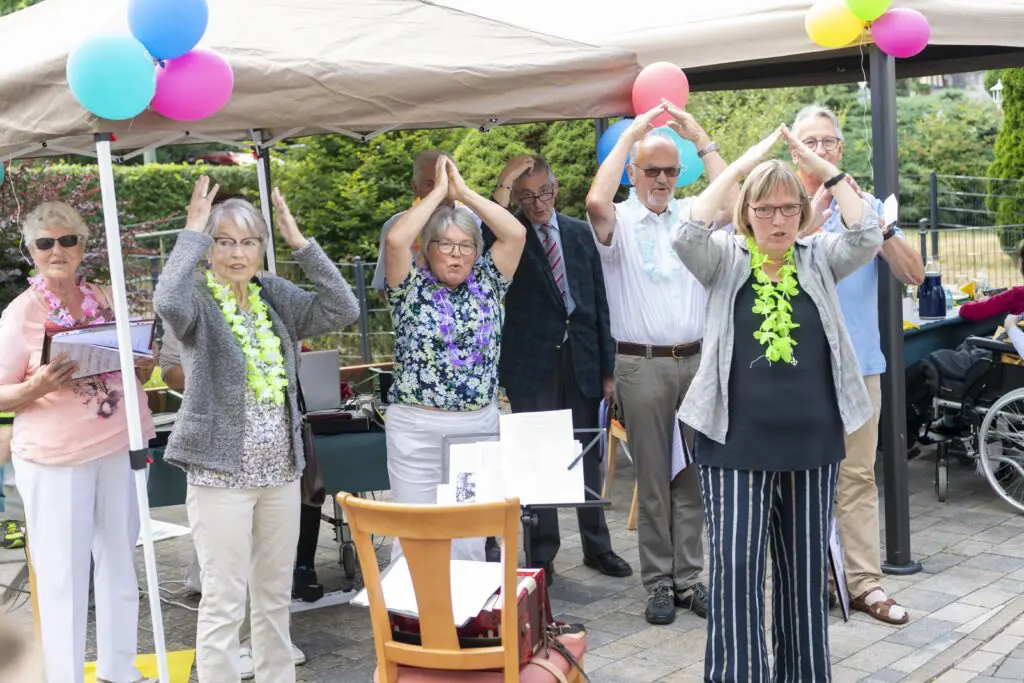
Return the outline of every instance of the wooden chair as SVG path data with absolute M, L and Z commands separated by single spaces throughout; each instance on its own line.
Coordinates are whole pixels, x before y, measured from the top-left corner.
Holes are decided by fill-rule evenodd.
M 628 439 L 626 429 L 620 420 L 614 418 L 609 421 L 608 438 L 608 468 L 602 492 L 602 498 L 608 498 L 613 485 L 618 447 L 620 442 L 628 452 Z M 637 526 L 638 502 L 637 486 L 635 482 L 627 525 L 628 530 L 636 530 Z
M 531 663 L 519 668 L 517 589 L 504 591 L 501 613 L 501 646 L 461 649 L 457 636 L 452 608 L 450 555 L 452 538 L 502 537 L 505 544 L 503 585 L 517 587 L 516 565 L 521 506 L 516 498 L 500 503 L 448 506 L 402 505 L 362 499 L 348 493 L 339 493 L 337 499 L 349 521 L 368 595 L 378 666 L 374 674 L 374 683 L 548 683 L 581 681 L 580 672 L 556 651 L 538 652 Z M 408 563 L 418 605 L 421 645 L 395 642 L 381 589 L 381 577 L 372 535 L 398 537 Z M 586 642 L 584 636 L 562 636 L 558 637 L 582 666 Z M 549 664 L 537 664 L 538 658 Z

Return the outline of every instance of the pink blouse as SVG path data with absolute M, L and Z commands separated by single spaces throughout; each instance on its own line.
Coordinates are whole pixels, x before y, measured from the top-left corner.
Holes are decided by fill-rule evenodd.
M 120 372 L 103 377 L 99 376 L 82 378 L 59 390 L 16 409 L 11 447 L 13 455 L 28 461 L 47 465 L 64 466 L 79 464 L 129 450 L 129 437 L 123 401 L 124 389 Z M 21 383 L 32 377 L 40 368 L 45 325 L 49 322 L 49 311 L 30 288 L 13 300 L 0 317 L 0 385 Z M 144 389 L 133 374 L 131 379 L 137 391 L 141 415 L 143 438 L 148 440 L 156 436 Z

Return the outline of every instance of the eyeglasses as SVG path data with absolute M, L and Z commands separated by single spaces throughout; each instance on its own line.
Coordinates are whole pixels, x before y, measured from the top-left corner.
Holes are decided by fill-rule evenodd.
M 79 243 L 80 239 L 76 233 L 71 235 L 64 235 L 58 238 L 37 238 L 34 243 L 37 249 L 43 251 L 51 250 L 55 244 L 59 243 L 61 247 L 66 248 L 76 247 Z
M 814 138 L 802 140 L 802 143 L 813 151 L 816 150 L 819 144 L 825 149 L 823 150 L 830 152 L 836 149 L 841 139 L 834 137 L 826 137 L 819 139 L 814 139 Z
M 449 255 L 455 253 L 460 256 L 473 254 L 476 250 L 476 245 L 473 243 L 458 242 L 453 242 L 446 240 L 432 240 L 431 243 L 436 244 L 438 249 L 442 254 Z
M 256 237 L 244 239 L 240 242 L 230 238 L 222 237 L 216 237 L 214 240 L 217 249 L 224 252 L 233 252 L 237 246 L 241 246 L 244 251 L 252 252 L 259 250 L 264 239 Z
M 787 204 L 780 206 L 768 206 L 750 207 L 754 212 L 755 216 L 762 219 L 769 219 L 774 217 L 777 211 L 781 213 L 783 217 L 793 217 L 799 215 L 802 211 L 802 206 L 799 204 Z
M 554 195 L 554 191 L 547 191 L 549 192 L 544 192 L 538 195 L 526 194 L 518 194 L 518 201 L 522 204 L 532 204 L 538 202 L 547 202 L 553 199 Z
M 667 178 L 674 178 L 679 176 L 681 172 L 681 166 L 661 167 L 641 167 L 636 164 L 631 164 L 636 168 L 643 172 L 646 177 L 654 179 L 658 177 L 661 173 L 665 173 Z

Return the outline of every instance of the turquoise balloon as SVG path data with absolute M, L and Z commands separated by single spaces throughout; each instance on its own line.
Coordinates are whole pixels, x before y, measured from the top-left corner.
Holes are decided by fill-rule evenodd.
M 145 110 L 154 96 L 156 88 L 156 66 L 140 42 L 131 36 L 107 35 L 89 38 L 72 51 L 67 61 L 66 70 L 68 83 L 74 96 L 83 107 L 96 116 L 108 120 L 125 120 L 135 117 Z
M 696 147 L 692 142 L 684 139 L 669 126 L 661 126 L 652 131 L 647 135 L 660 135 L 672 140 L 679 151 L 681 171 L 676 183 L 676 187 L 685 187 L 696 181 L 704 173 L 704 165 Z
M 2 163 L 1 165 L 0 163 L 0 184 L 2 184 L 5 178 L 5 168 Z

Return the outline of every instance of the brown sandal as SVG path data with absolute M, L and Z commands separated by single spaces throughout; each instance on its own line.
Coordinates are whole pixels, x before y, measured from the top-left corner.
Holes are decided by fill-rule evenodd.
M 896 619 L 890 615 L 891 608 L 899 604 L 893 598 L 889 597 L 884 600 L 880 600 L 868 605 L 865 600 L 868 595 L 875 591 L 881 591 L 885 594 L 880 587 L 874 587 L 869 589 L 851 601 L 850 605 L 852 609 L 867 613 L 877 620 L 892 625 L 905 625 L 909 620 L 909 613 L 904 609 L 904 614 L 902 619 Z

